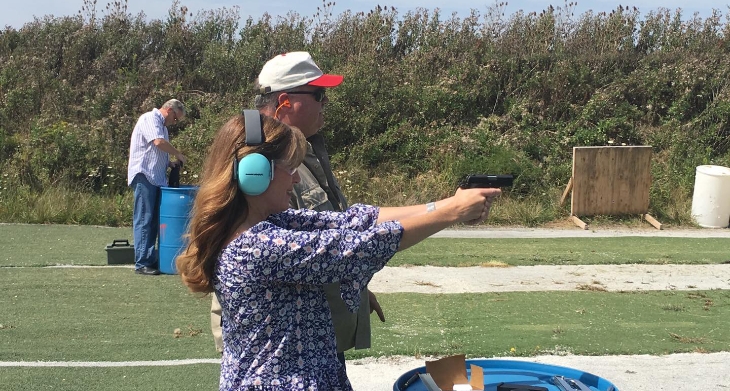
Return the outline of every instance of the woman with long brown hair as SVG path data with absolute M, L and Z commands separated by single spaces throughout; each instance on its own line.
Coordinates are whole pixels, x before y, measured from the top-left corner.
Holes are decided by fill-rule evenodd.
M 185 284 L 194 292 L 215 293 L 222 306 L 224 350 L 221 367 L 220 390 L 351 390 L 344 367 L 337 358 L 334 331 L 322 284 L 336 282 L 341 283 L 341 296 L 352 312 L 358 309 L 360 291 L 394 254 L 455 223 L 481 221 L 487 218 L 491 203 L 501 192 L 497 189 L 457 190 L 454 196 L 426 205 L 386 208 L 358 204 L 340 213 L 288 209 L 293 187 L 299 180 L 297 169 L 307 149 L 304 137 L 299 131 L 254 111 L 231 119 L 220 128 L 210 149 L 192 213 L 189 245 L 177 261 L 177 268 Z

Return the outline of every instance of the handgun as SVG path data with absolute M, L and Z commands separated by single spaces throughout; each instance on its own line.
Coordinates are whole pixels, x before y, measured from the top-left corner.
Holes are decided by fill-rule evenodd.
M 514 177 L 511 175 L 502 175 L 480 174 L 468 174 L 462 181 L 459 186 L 463 189 L 476 188 L 498 188 L 512 186 Z
M 558 375 L 553 377 L 553 383 L 557 386 L 559 390 L 564 391 L 591 391 L 590 388 L 580 381 L 576 379 L 567 378 L 563 376 Z
M 524 385 L 516 384 L 510 384 L 503 382 L 497 385 L 497 391 L 548 391 L 548 388 L 539 386 Z

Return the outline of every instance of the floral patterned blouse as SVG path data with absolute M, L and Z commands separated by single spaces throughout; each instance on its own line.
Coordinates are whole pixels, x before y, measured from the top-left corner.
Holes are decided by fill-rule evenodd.
M 375 273 L 382 269 L 398 248 L 402 235 L 402 226 L 396 220 L 375 225 L 380 210 L 376 207 L 357 204 L 341 213 L 290 209 L 271 216 L 240 235 L 224 248 L 217 261 L 214 281 L 215 291 L 222 306 L 224 350 L 221 367 L 220 390 L 273 390 L 343 391 L 352 390 L 344 368 L 337 358 L 335 337 L 329 309 L 322 287 L 325 283 L 340 282 L 342 298 L 352 312 L 358 311 L 360 294 Z

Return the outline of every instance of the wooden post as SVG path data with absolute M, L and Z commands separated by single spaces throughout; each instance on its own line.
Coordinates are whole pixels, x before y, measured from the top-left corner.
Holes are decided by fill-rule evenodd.
M 571 177 L 562 196 L 560 201 L 559 206 L 562 206 L 570 193 L 571 193 L 573 186 L 573 177 Z
M 662 230 L 662 224 L 655 219 L 655 218 L 648 214 L 644 214 L 643 217 L 644 219 L 657 229 Z
M 572 217 L 571 215 L 571 221 L 572 219 L 573 223 L 584 230 L 587 230 L 588 228 L 588 224 L 584 222 L 578 217 L 573 215 Z

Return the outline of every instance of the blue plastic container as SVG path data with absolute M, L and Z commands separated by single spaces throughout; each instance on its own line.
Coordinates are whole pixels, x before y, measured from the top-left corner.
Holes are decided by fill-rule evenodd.
M 159 253 L 159 272 L 166 274 L 176 274 L 175 259 L 187 244 L 184 237 L 187 231 L 190 219 L 190 214 L 198 186 L 183 185 L 178 188 L 168 187 L 161 187 L 160 205 L 159 212 L 159 241 L 158 245 Z
M 484 372 L 484 391 L 496 391 L 498 384 L 503 383 L 544 387 L 549 391 L 561 391 L 558 387 L 554 385 L 552 380 L 554 376 L 562 376 L 580 381 L 592 391 L 619 391 L 614 385 L 607 380 L 592 374 L 572 368 L 530 362 L 511 360 L 485 359 L 481 360 L 466 360 L 467 374 L 470 378 L 470 364 L 481 366 Z M 424 366 L 409 371 L 399 377 L 393 387 L 393 391 L 428 391 L 416 374 L 427 372 Z

